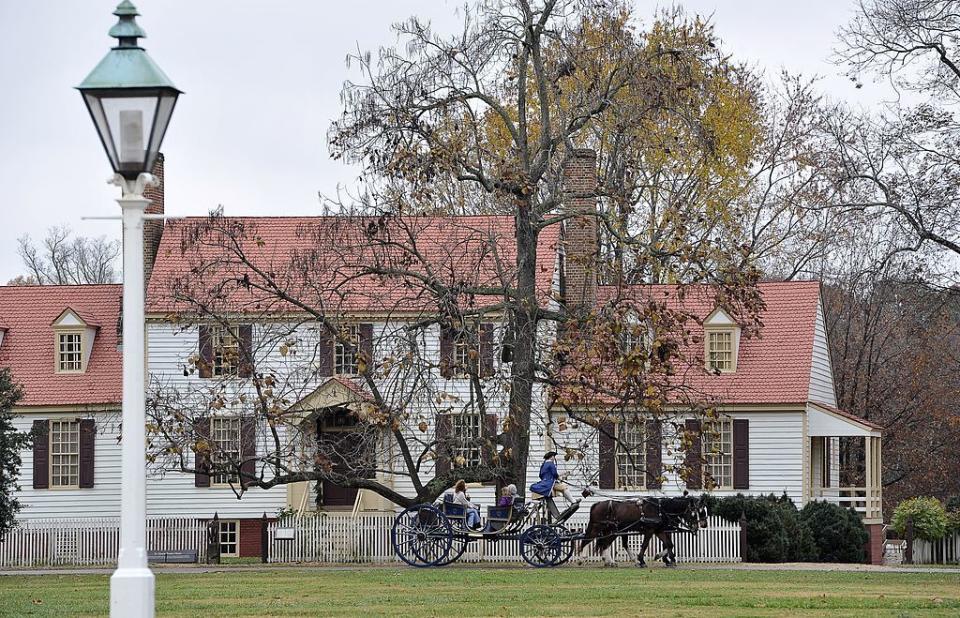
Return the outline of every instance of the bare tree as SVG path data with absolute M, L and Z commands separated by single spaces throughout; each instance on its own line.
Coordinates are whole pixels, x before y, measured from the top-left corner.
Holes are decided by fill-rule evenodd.
M 207 356 L 195 357 L 183 372 L 207 372 L 205 365 L 235 356 L 236 372 L 196 387 L 154 384 L 151 453 L 163 465 L 194 472 L 231 471 L 240 488 L 313 480 L 370 489 L 400 504 L 432 500 L 455 480 L 525 482 L 532 428 L 549 424 L 541 394 L 600 433 L 616 416 L 644 419 L 661 414 L 716 414 L 711 402 L 683 379 L 703 367 L 702 347 L 692 342 L 691 325 L 703 317 L 637 288 L 607 287 L 594 304 L 589 280 L 606 265 L 598 264 L 596 226 L 618 229 L 599 201 L 629 202 L 635 163 L 621 152 L 629 140 L 605 142 L 605 126 L 648 120 L 651 132 L 673 115 L 691 138 L 683 142 L 693 166 L 709 168 L 714 145 L 695 96 L 702 74 L 722 75 L 727 62 L 711 39 L 696 45 L 653 44 L 635 26 L 628 4 L 567 1 L 486 0 L 468 6 L 462 33 L 441 38 L 415 18 L 396 27 L 404 46 L 352 57 L 363 77 L 343 88 L 344 113 L 329 131 L 333 155 L 365 165 L 365 192 L 338 217 L 308 221 L 276 238 L 278 224 L 216 216 L 169 227 L 166 234 L 180 233 L 183 269 L 171 280 L 151 282 L 176 303 L 163 309 L 177 314 L 175 326 L 217 325 L 227 333 Z M 614 240 L 643 262 L 639 269 L 679 282 L 678 298 L 688 284 L 728 308 L 752 335 L 762 303 L 755 287 L 758 272 L 742 262 L 740 231 L 733 217 L 712 217 L 716 205 L 693 198 L 667 206 L 677 215 L 709 211 L 715 242 L 706 252 L 698 234 L 674 234 L 669 247 L 647 235 L 613 234 Z M 366 438 L 349 444 L 315 444 L 315 431 L 298 406 L 330 372 L 325 365 L 331 345 L 341 355 L 357 355 L 354 416 Z M 216 453 L 204 429 L 212 411 L 233 407 L 252 411 L 267 430 L 265 454 Z M 569 264 L 581 266 L 580 297 L 572 292 L 572 278 L 562 299 L 552 293 L 552 283 L 563 224 Z M 466 422 L 467 415 L 485 425 L 474 441 L 455 444 L 443 425 Z M 377 323 L 389 324 L 372 347 L 354 327 L 373 306 Z M 626 334 L 612 326 L 627 308 L 636 321 L 631 345 L 609 345 Z M 228 330 L 238 320 L 264 326 L 264 334 L 241 346 L 248 334 Z M 595 176 L 605 157 L 619 161 L 620 174 Z M 452 372 L 463 379 L 453 390 L 437 377 Z M 576 146 L 600 144 L 600 163 Z M 450 212 L 488 213 L 499 217 L 449 217 Z M 571 164 L 591 173 L 570 177 Z M 404 480 L 403 492 L 385 478 Z M 487 426 L 492 409 L 504 411 Z
M 64 226 L 49 228 L 47 235 L 39 247 L 35 245 L 28 235 L 18 239 L 18 252 L 29 274 L 10 281 L 11 285 L 37 284 L 42 285 L 72 285 L 81 284 L 112 283 L 117 280 L 116 261 L 120 253 L 120 243 L 102 236 L 97 238 L 73 237 L 70 229 Z
M 851 78 L 857 80 L 869 72 L 890 81 L 895 87 L 927 99 L 912 108 L 900 101 L 891 104 L 889 112 L 876 117 L 838 108 L 827 128 L 837 154 L 836 203 L 841 209 L 861 211 L 894 229 L 908 232 L 897 252 L 918 251 L 933 260 L 948 256 L 948 272 L 960 254 L 960 168 L 960 131 L 951 108 L 958 102 L 960 35 L 960 17 L 955 2 L 944 0 L 875 0 L 862 2 L 853 21 L 840 31 L 841 43 L 836 55 L 839 62 L 849 65 Z

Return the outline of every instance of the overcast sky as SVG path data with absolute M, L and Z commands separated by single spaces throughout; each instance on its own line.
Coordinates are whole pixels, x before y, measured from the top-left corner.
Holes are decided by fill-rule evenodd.
M 329 158 L 326 147 L 327 125 L 338 115 L 341 83 L 352 76 L 343 59 L 350 50 L 372 50 L 395 41 L 390 25 L 413 14 L 431 20 L 439 33 L 457 28 L 459 0 L 353 0 L 346 2 L 291 0 L 134 0 L 142 15 L 138 20 L 149 36 L 142 44 L 185 95 L 180 98 L 166 138 L 166 213 L 199 215 L 222 204 L 227 214 L 314 214 L 320 211 L 319 192 L 329 195 L 356 181 L 357 172 Z M 116 20 L 111 13 L 118 0 L 0 0 L 0 210 L 0 284 L 24 271 L 16 252 L 16 239 L 26 233 L 39 240 L 49 226 L 66 224 L 82 235 L 119 237 L 120 221 L 81 221 L 82 216 L 118 215 L 118 189 L 105 183 L 111 170 L 75 87 L 105 54 L 113 41 L 106 33 Z M 774 77 L 780 69 L 823 77 L 822 88 L 834 98 L 869 104 L 889 95 L 883 85 L 869 83 L 857 91 L 828 60 L 838 27 L 848 20 L 856 0 L 690 0 L 680 3 L 688 12 L 711 15 L 725 50 Z M 637 0 L 638 13 L 646 18 L 669 3 Z

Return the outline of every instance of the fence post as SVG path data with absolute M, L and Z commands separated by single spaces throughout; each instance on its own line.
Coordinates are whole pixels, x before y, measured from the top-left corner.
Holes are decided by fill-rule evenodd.
M 265 511 L 262 518 L 261 533 L 261 563 L 268 563 L 269 548 L 268 527 L 268 520 Z
M 219 519 L 218 514 L 216 511 L 213 519 L 207 525 L 207 564 L 220 564 L 220 540 Z
M 914 528 L 914 523 L 912 517 L 908 517 L 906 522 L 905 539 L 906 543 L 903 564 L 913 564 Z
M 748 526 L 745 514 L 741 514 L 741 517 L 739 521 L 740 529 L 739 534 L 741 562 L 747 562 L 746 558 L 748 545 L 747 536 L 747 528 Z

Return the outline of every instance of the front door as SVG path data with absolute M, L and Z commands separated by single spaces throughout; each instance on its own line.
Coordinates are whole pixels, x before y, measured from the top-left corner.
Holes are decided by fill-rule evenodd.
M 348 473 L 352 470 L 355 476 L 358 463 L 365 449 L 363 433 L 355 415 L 351 411 L 341 408 L 332 408 L 318 419 L 318 444 L 320 453 L 330 460 L 334 473 Z M 329 480 L 322 480 L 318 500 L 319 505 L 327 507 L 353 507 L 359 489 L 340 486 Z

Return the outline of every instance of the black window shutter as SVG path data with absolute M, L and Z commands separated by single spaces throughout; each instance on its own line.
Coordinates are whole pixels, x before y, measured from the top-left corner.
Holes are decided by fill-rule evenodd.
M 703 472 L 701 422 L 696 419 L 687 419 L 685 422 L 685 428 L 691 443 L 685 455 L 685 466 L 687 474 L 686 488 L 698 490 L 702 488 L 702 476 Z
M 615 454 L 616 448 L 615 427 L 614 423 L 608 421 L 602 423 L 599 427 L 599 489 L 615 489 L 616 479 L 616 463 Z
M 248 378 L 253 376 L 254 368 L 254 360 L 252 342 L 252 325 L 240 325 L 237 332 L 238 336 L 238 344 L 240 355 L 238 371 L 239 377 L 243 377 Z
M 359 343 L 359 348 L 360 356 L 363 362 L 357 364 L 368 369 L 373 369 L 373 323 L 362 323 L 358 325 Z
M 210 450 L 204 452 L 195 452 L 195 487 L 210 487 L 211 482 L 209 473 L 210 469 Z M 195 429 L 197 441 L 209 442 L 210 438 L 210 418 L 199 420 L 195 425 Z M 207 448 L 209 449 L 213 446 L 208 444 Z
M 319 376 L 333 376 L 334 334 L 325 326 L 321 326 L 317 352 L 317 367 Z
M 491 323 L 481 323 L 480 328 L 479 347 L 480 345 L 480 377 L 491 377 L 494 373 L 494 325 Z
M 733 419 L 733 489 L 749 489 L 749 419 Z
M 205 325 L 199 325 L 199 354 L 198 373 L 200 378 L 211 378 L 213 373 L 214 357 L 213 345 L 210 326 Z
M 241 421 L 240 445 L 241 457 L 241 486 L 245 488 L 254 481 L 251 480 L 243 480 L 254 476 L 256 473 L 256 418 L 252 416 L 244 417 Z
M 451 328 L 441 325 L 440 330 L 440 372 L 442 377 L 447 378 L 451 378 L 454 373 L 454 347 L 453 332 Z
M 452 420 L 448 414 L 438 414 L 436 418 L 435 438 L 436 442 L 435 448 L 436 456 L 435 476 L 440 476 L 449 473 L 451 469 L 451 464 L 449 444 L 452 436 Z
M 662 485 L 660 477 L 662 472 L 662 432 L 661 423 L 656 420 L 647 420 L 645 426 L 646 452 L 646 489 L 659 489 Z
M 79 424 L 79 488 L 94 488 L 95 441 L 96 433 L 95 422 L 93 419 L 80 419 Z
M 49 422 L 46 420 L 34 420 L 32 426 L 33 448 L 33 489 L 45 489 L 49 488 Z
M 831 487 L 831 465 L 832 461 L 831 444 L 831 437 L 823 437 L 823 447 L 822 445 L 823 453 L 822 487 L 827 488 Z

